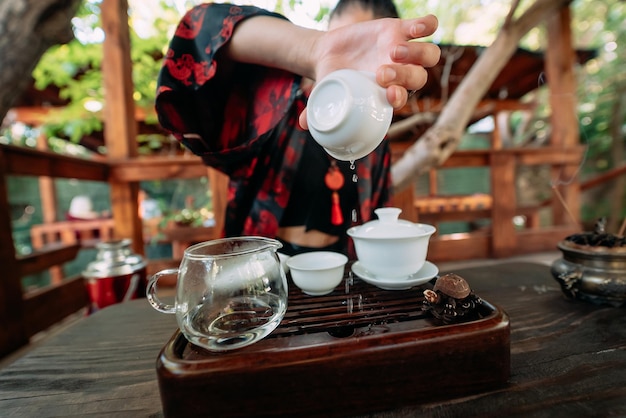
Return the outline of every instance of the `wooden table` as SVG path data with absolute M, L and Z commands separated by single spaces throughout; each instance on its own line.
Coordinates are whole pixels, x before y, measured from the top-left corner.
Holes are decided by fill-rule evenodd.
M 400 407 L 392 411 L 373 413 L 375 417 L 416 416 L 439 417 L 464 416 L 501 416 L 516 417 L 593 416 L 602 417 L 626 415 L 626 317 L 624 309 L 596 306 L 566 299 L 551 276 L 547 266 L 529 263 L 505 263 L 492 266 L 453 270 L 468 280 L 478 295 L 504 309 L 509 315 L 511 323 L 511 377 L 507 386 L 497 390 L 442 402 Z M 162 416 L 155 364 L 158 354 L 176 329 L 175 317 L 155 312 L 144 299 L 106 308 L 78 322 L 0 371 L 0 416 L 37 417 L 60 416 L 91 416 L 142 417 Z

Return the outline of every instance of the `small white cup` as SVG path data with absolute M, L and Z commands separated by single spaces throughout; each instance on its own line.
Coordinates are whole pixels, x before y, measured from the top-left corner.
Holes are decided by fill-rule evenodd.
M 385 89 L 377 84 L 373 73 L 343 69 L 331 73 L 316 84 L 312 91 L 307 104 L 307 118 L 310 132 L 314 139 L 333 157 L 339 160 L 352 161 L 363 157 L 372 152 L 381 143 L 389 128 L 393 114 L 393 107 L 387 102 Z
M 344 254 L 328 251 L 314 251 L 295 255 L 289 258 L 286 263 L 290 270 L 292 279 L 295 285 L 299 288 L 306 294 L 314 296 L 324 295 L 332 292 L 341 282 L 343 278 L 344 268 L 349 259 Z

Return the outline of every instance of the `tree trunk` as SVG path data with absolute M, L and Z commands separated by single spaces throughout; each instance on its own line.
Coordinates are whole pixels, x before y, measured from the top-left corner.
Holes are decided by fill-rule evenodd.
M 456 149 L 474 110 L 495 79 L 514 53 L 522 36 L 553 13 L 568 4 L 570 0 L 538 0 L 522 15 L 516 19 L 512 18 L 518 2 L 514 1 L 508 17 L 493 44 L 484 51 L 444 107 L 437 121 L 404 154 L 392 167 L 393 186 L 397 192 L 410 185 L 416 177 L 432 168 L 442 164 Z
M 19 97 L 31 80 L 30 74 L 45 51 L 52 45 L 69 42 L 73 37 L 71 22 L 82 0 L 0 0 L 0 87 L 0 121 L 2 121 L 12 105 L 15 99 Z

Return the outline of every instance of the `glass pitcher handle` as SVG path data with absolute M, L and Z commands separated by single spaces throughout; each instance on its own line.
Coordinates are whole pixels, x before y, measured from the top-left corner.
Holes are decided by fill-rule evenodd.
M 157 295 L 157 288 L 156 286 L 159 279 L 164 276 L 171 275 L 178 275 L 179 269 L 175 268 L 176 269 L 166 269 L 158 272 L 153 275 L 149 280 L 147 286 L 146 292 L 146 296 L 149 302 L 154 309 L 163 313 L 173 314 L 176 310 L 175 306 L 167 304 L 161 302 Z

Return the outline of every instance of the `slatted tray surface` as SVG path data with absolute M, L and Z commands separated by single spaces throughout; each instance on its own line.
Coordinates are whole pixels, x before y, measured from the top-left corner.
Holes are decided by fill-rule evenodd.
M 191 414 L 208 414 L 212 416 L 240 416 L 275 415 L 346 415 L 339 410 L 349 404 L 354 413 L 378 410 L 404 403 L 414 403 L 437 397 L 464 394 L 502 385 L 509 377 L 510 360 L 508 316 L 485 300 L 481 319 L 453 325 L 437 325 L 422 310 L 423 290 L 432 286 L 432 282 L 403 291 L 382 290 L 362 281 L 348 270 L 343 282 L 331 294 L 324 296 L 310 296 L 303 294 L 289 279 L 288 309 L 281 323 L 268 337 L 248 347 L 221 354 L 211 353 L 190 343 L 177 331 L 161 352 L 156 365 L 165 416 L 183 416 Z M 448 385 L 447 391 L 436 390 L 437 383 Z M 247 392 L 253 393 L 252 397 L 240 395 Z M 275 401 L 279 393 L 281 401 Z
M 352 328 L 356 332 L 360 328 L 426 318 L 421 309 L 424 287 L 416 287 L 406 291 L 397 292 L 382 290 L 365 283 L 356 277 L 350 272 L 339 287 L 329 295 L 312 297 L 302 293 L 290 280 L 289 287 L 289 304 L 288 309 L 279 327 L 271 333 L 270 338 L 276 338 L 307 333 L 327 332 L 332 335 L 343 336 Z

